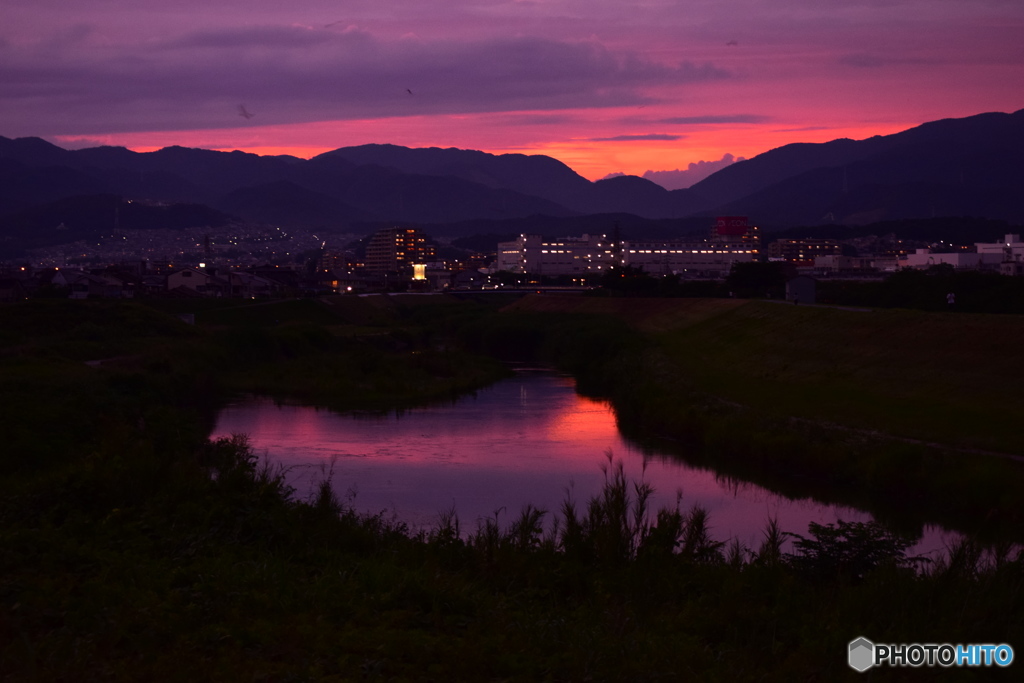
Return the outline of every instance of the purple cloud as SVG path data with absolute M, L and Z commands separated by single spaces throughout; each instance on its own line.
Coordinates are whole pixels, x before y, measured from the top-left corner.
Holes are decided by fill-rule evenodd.
M 642 134 L 628 135 L 599 138 L 591 138 L 590 141 L 595 142 L 622 142 L 645 141 L 673 141 L 682 139 L 686 136 L 667 134 Z
M 0 106 L 21 107 L 33 130 L 7 130 L 7 134 L 95 133 L 105 131 L 237 126 L 236 105 L 241 100 L 261 111 L 263 124 L 453 113 L 569 109 L 620 106 L 648 101 L 642 89 L 700 83 L 729 78 L 728 72 L 709 63 L 662 64 L 630 52 L 615 52 L 594 41 L 569 42 L 527 37 L 486 42 L 380 40 L 358 29 L 336 32 L 298 27 L 254 27 L 241 29 L 209 30 L 151 45 L 142 53 L 127 48 L 83 53 L 17 53 L 0 65 Z
M 768 122 L 772 118 L 763 115 L 745 114 L 733 114 L 731 115 L 712 115 L 673 117 L 658 120 L 657 123 L 672 125 L 694 125 L 717 124 L 750 123 L 751 124 Z
M 946 60 L 899 57 L 865 53 L 853 53 L 840 56 L 836 62 L 842 65 L 859 68 L 877 68 L 894 66 L 935 64 L 944 62 Z

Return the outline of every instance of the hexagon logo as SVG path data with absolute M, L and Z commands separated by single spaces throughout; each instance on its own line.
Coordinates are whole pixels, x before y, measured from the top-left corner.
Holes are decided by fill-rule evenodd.
M 874 644 L 865 638 L 859 637 L 849 643 L 848 656 L 848 662 L 850 667 L 859 672 L 863 672 L 873 666 L 874 650 Z

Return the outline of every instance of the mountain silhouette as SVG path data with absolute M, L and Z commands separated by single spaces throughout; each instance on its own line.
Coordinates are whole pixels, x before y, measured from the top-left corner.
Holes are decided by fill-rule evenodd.
M 753 216 L 766 227 L 819 223 L 828 220 L 858 224 L 879 220 L 933 217 L 939 215 L 971 215 L 1019 222 L 1024 220 L 1024 207 L 1018 199 L 1024 189 L 1024 109 L 1013 114 L 991 113 L 927 123 L 896 134 L 857 141 L 843 139 L 819 144 L 790 144 L 725 168 L 688 189 L 694 206 L 724 214 L 737 213 Z
M 151 205 L 138 202 L 127 203 L 120 196 L 109 194 L 93 194 L 62 198 L 7 215 L 0 224 L 2 230 L 3 250 L 8 253 L 23 248 L 47 247 L 81 241 L 92 242 L 122 230 L 148 229 L 181 230 L 198 227 L 214 227 L 227 224 L 231 217 L 203 205 L 179 203 L 171 205 Z
M 653 226 L 650 221 L 677 220 L 680 232 L 717 215 L 746 215 L 766 230 L 826 223 L 858 225 L 879 221 L 962 215 L 1024 223 L 1024 114 L 1023 110 L 930 122 L 895 134 L 864 139 L 790 144 L 728 166 L 687 189 L 669 191 L 643 178 L 623 175 L 591 183 L 561 162 L 543 155 L 498 154 L 451 148 L 408 148 L 384 143 L 340 148 L 309 159 L 174 147 L 140 153 L 117 147 L 66 150 L 38 138 L 0 139 L 0 232 L 10 230 L 12 216 L 70 197 L 107 194 L 162 203 L 202 204 L 249 222 L 345 231 L 357 224 L 395 222 L 429 224 L 440 234 L 461 234 L 472 225 L 588 224 L 576 218 L 600 214 L 634 216 L 636 224 Z M 595 232 L 608 230 L 604 220 L 591 222 Z

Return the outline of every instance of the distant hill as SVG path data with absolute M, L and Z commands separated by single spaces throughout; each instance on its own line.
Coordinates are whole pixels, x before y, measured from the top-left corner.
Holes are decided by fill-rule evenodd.
M 1024 219 L 1024 110 L 1009 114 L 995 113 L 932 122 L 889 136 L 877 136 L 863 141 L 839 140 L 815 145 L 792 144 L 731 165 L 690 188 L 695 203 L 721 212 L 753 216 L 763 226 L 771 228 L 828 221 L 859 225 L 876 221 L 943 216 L 972 216 L 1006 220 L 1018 223 Z
M 330 196 L 307 189 L 290 181 L 280 180 L 264 184 L 244 187 L 233 190 L 220 197 L 216 203 L 218 207 L 249 222 L 293 227 L 298 226 L 320 229 L 329 226 L 349 223 L 355 220 L 364 220 L 368 217 L 360 210 Z
M 0 230 L 12 223 L 4 218 L 74 196 L 107 194 L 166 203 L 200 204 L 247 221 L 350 232 L 358 225 L 398 223 L 430 224 L 438 235 L 458 237 L 481 225 L 494 235 L 523 230 L 559 233 L 608 231 L 606 216 L 621 215 L 620 226 L 643 225 L 663 237 L 707 228 L 714 215 L 746 215 L 767 231 L 824 223 L 862 225 L 874 222 L 949 216 L 965 216 L 1024 223 L 1024 110 L 1010 114 L 994 113 L 932 122 L 892 135 L 817 144 L 794 143 L 733 164 L 686 189 L 669 191 L 645 179 L 627 175 L 590 182 L 559 161 L 542 155 L 494 154 L 471 150 L 430 148 L 414 149 L 385 144 L 345 147 L 308 159 L 172 147 L 142 154 L 111 146 L 69 151 L 37 138 L 0 139 Z M 648 221 L 671 221 L 656 227 Z
M 495 155 L 472 150 L 429 148 L 412 149 L 393 145 L 376 144 L 342 148 L 313 159 L 342 158 L 356 166 L 378 166 L 391 168 L 406 174 L 456 178 L 490 188 L 502 188 L 542 198 L 578 212 L 591 212 L 589 204 L 593 188 L 591 183 L 561 162 L 547 156 L 515 154 Z
M 64 198 L 41 204 L 0 217 L 0 255 L 14 255 L 25 249 L 53 246 L 79 241 L 95 241 L 114 234 L 119 230 L 140 229 L 164 229 L 181 230 L 197 227 L 215 227 L 224 225 L 232 221 L 230 216 L 206 206 L 192 204 L 150 205 L 139 202 L 128 203 L 119 196 L 107 194 L 94 194 Z
M 477 151 L 433 148 L 413 149 L 391 145 L 364 145 L 338 149 L 315 158 L 340 158 L 358 166 L 374 165 L 391 168 L 403 173 L 460 179 L 494 188 L 505 188 L 542 198 L 581 214 L 610 213 L 630 213 L 646 218 L 665 218 L 682 217 L 688 213 L 686 193 L 671 192 L 651 181 L 635 176 L 621 176 L 595 182 L 588 181 L 561 162 L 546 156 L 514 154 L 495 155 Z
M 53 166 L 47 165 L 33 166 L 17 160 L 0 156 L 0 215 L 26 210 L 34 206 L 73 196 L 104 193 L 110 188 L 104 181 L 66 166 Z

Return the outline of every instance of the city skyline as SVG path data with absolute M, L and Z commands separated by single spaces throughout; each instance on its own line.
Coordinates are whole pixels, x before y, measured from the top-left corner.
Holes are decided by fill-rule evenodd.
M 1010 0 L 947 1 L 859 0 L 836 7 L 805 1 L 661 2 L 466 0 L 444 2 L 305 0 L 285 6 L 262 0 L 179 1 L 170 7 L 146 1 L 87 0 L 69 5 L 49 0 L 11 0 L 0 12 L 0 136 L 40 136 L 66 148 L 111 144 L 146 151 L 172 145 L 308 157 L 334 148 L 371 143 L 448 147 L 550 155 L 592 180 L 614 173 L 636 174 L 692 169 L 688 175 L 657 173 L 650 178 L 663 183 L 688 183 L 736 158 L 749 157 L 785 144 L 890 134 L 928 121 L 994 111 L 1012 112 L 1024 106 L 1012 83 L 1024 82 L 1024 61 L 1018 39 L 1024 24 L 1024 5 Z

